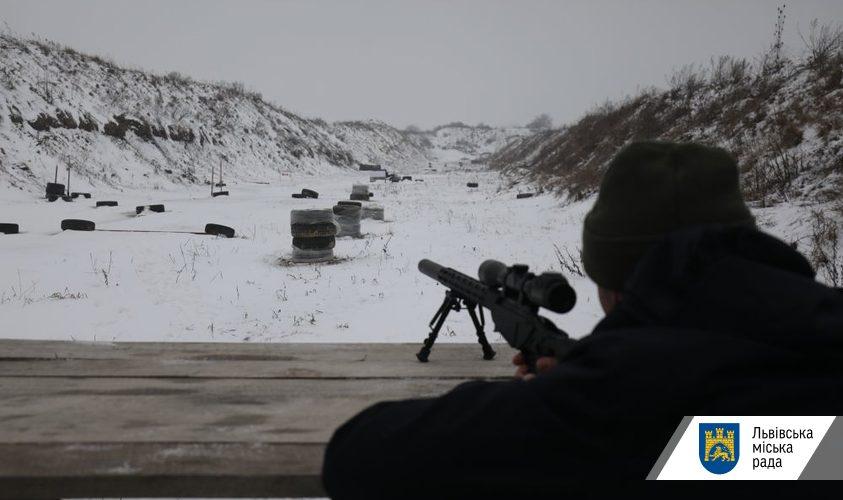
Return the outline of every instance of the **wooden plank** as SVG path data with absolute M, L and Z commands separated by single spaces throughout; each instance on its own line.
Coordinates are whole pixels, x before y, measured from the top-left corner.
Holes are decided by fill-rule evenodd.
M 0 443 L 49 442 L 252 442 L 325 443 L 338 425 L 362 409 L 379 401 L 415 397 L 427 397 L 445 393 L 461 381 L 426 379 L 367 379 L 345 380 L 279 379 L 64 378 L 0 378 L 0 395 L 4 403 L 0 408 Z
M 421 346 L 421 338 L 419 343 L 246 343 L 130 342 L 82 342 L 0 339 L 0 360 L 13 360 L 29 358 L 47 360 L 56 359 L 117 359 L 161 357 L 173 359 L 201 359 L 221 361 L 237 359 L 246 361 L 304 359 L 341 360 L 359 358 L 375 351 L 384 359 L 407 360 L 407 352 L 416 353 Z M 478 352 L 480 348 L 478 343 L 459 343 L 439 342 L 433 349 L 441 359 L 465 359 L 465 354 Z M 497 343 L 494 348 L 508 348 L 507 344 Z
M 419 363 L 415 358 L 418 344 L 203 344 L 135 343 L 126 344 L 0 340 L 0 498 L 135 497 L 280 497 L 324 495 L 319 480 L 325 445 L 336 428 L 363 408 L 383 400 L 437 396 L 467 379 L 511 377 L 510 348 L 498 345 L 499 358 L 491 362 L 481 361 L 478 344 L 443 344 L 435 349 L 430 363 Z
M 0 498 L 215 496 L 238 497 L 323 496 L 319 479 L 324 448 L 334 430 L 357 412 L 378 401 L 440 395 L 466 379 L 511 377 L 508 347 L 494 362 L 482 362 L 477 344 L 436 346 L 431 363 L 419 363 L 414 357 L 418 344 L 103 344 L 1 340 L 0 351 Z
M 509 362 L 514 352 L 506 345 L 496 345 L 497 359 L 485 362 L 478 344 L 444 344 L 436 346 L 428 363 L 420 363 L 414 357 L 420 345 L 412 344 L 167 344 L 159 343 L 127 344 L 14 341 L 2 340 L 0 344 L 0 377 L 139 377 L 258 378 L 427 378 L 450 379 L 511 377 L 513 369 Z
M 0 444 L 0 499 L 40 498 L 165 497 L 311 497 L 325 496 L 319 476 L 324 450 L 323 444 L 181 443 L 40 443 L 36 446 L 31 444 Z

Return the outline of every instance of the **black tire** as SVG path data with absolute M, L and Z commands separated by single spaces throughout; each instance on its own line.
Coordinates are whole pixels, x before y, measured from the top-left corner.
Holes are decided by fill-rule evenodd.
M 291 196 L 296 199 L 302 199 L 306 198 L 303 194 L 299 193 L 293 193 Z
M 71 196 L 62 196 L 62 200 L 66 202 L 71 202 L 75 199 Z
M 323 237 L 304 238 L 294 237 L 292 241 L 292 245 L 297 248 L 304 250 L 327 250 L 335 248 L 336 241 L 334 236 L 327 236 Z
M 0 223 L 0 233 L 7 234 L 19 234 L 19 225 L 12 223 Z
M 95 223 L 92 221 L 76 219 L 66 219 L 61 221 L 61 230 L 88 231 L 95 231 Z
M 475 188 L 479 187 L 479 184 L 475 182 L 469 182 L 468 184 L 467 182 L 467 187 L 471 188 Z
M 233 228 L 222 225 L 210 223 L 205 225 L 205 233 L 210 235 L 223 236 L 227 238 L 233 238 L 235 235 L 235 231 Z
M 359 201 L 342 200 L 337 202 L 337 205 L 360 206 L 363 204 Z
M 308 189 L 302 189 L 301 193 L 304 197 L 309 198 L 318 199 L 319 194 L 315 191 Z
M 294 210 L 290 211 L 290 221 L 291 225 L 296 224 L 307 224 L 330 223 L 334 223 L 334 215 L 331 209 Z
M 229 196 L 229 192 L 227 191 L 220 191 L 218 192 L 212 193 L 212 197 L 225 196 Z
M 96 207 L 113 207 L 118 206 L 118 202 L 116 201 L 97 201 L 96 203 Z
M 370 195 L 368 193 L 366 194 L 362 194 L 352 193 L 350 196 L 350 200 L 357 201 L 367 201 L 370 199 Z
M 79 197 L 80 195 L 80 193 L 76 192 L 74 192 L 70 194 L 71 198 L 75 199 Z
M 160 213 L 166 212 L 165 211 L 165 206 L 162 204 L 157 204 L 155 205 L 149 205 L 149 210 L 153 212 Z
M 50 202 L 55 202 L 59 197 L 58 195 L 48 195 L 46 199 Z
M 85 199 L 89 199 L 91 198 L 91 194 L 89 193 L 81 193 L 82 195 Z
M 47 183 L 46 190 L 46 195 L 54 195 L 63 196 L 65 193 L 65 185 L 60 183 Z
M 412 180 L 412 176 L 404 176 L 403 175 L 402 180 Z
M 291 224 L 291 236 L 298 238 L 306 238 L 335 236 L 338 231 L 337 225 L 329 221 L 328 223 L 306 224 Z
M 334 215 L 342 216 L 348 216 L 353 217 L 361 213 L 361 207 L 354 205 L 337 205 L 332 208 Z
M 521 194 L 517 194 L 516 199 L 521 199 L 530 198 L 534 196 L 534 193 L 519 193 Z
M 136 214 L 138 214 L 142 213 L 145 209 L 147 207 L 143 206 L 137 206 L 136 209 Z

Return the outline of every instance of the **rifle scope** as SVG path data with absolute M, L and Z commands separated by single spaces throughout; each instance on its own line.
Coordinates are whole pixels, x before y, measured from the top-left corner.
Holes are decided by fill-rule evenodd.
M 568 313 L 576 304 L 576 294 L 562 274 L 549 272 L 536 275 L 528 271 L 528 266 L 519 264 L 509 267 L 501 262 L 493 260 L 486 260 L 481 265 L 478 271 L 479 280 L 484 284 L 492 288 L 501 289 L 506 296 L 517 298 L 522 295 L 533 305 L 559 313 Z

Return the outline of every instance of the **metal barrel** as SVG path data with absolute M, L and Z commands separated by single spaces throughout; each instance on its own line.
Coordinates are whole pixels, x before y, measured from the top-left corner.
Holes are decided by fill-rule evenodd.
M 428 259 L 423 259 L 419 262 L 418 267 L 419 271 L 428 276 L 438 281 L 440 271 L 445 268 L 444 267 Z

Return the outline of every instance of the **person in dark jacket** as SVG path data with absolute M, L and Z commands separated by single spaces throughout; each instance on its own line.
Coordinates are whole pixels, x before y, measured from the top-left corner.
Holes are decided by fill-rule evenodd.
M 583 226 L 583 264 L 594 283 L 607 316 L 562 359 L 541 359 L 538 375 L 525 381 L 523 365 L 511 382 L 467 382 L 438 398 L 379 403 L 365 410 L 336 431 L 326 450 L 322 482 L 333 498 L 454 497 L 479 490 L 497 495 L 552 491 L 558 494 L 575 484 L 645 479 L 684 415 L 838 415 L 843 407 L 843 298 L 838 292 L 815 281 L 810 263 L 790 246 L 758 230 L 739 190 L 737 165 L 726 151 L 696 144 L 634 143 L 618 154 L 605 173 L 597 199 Z

